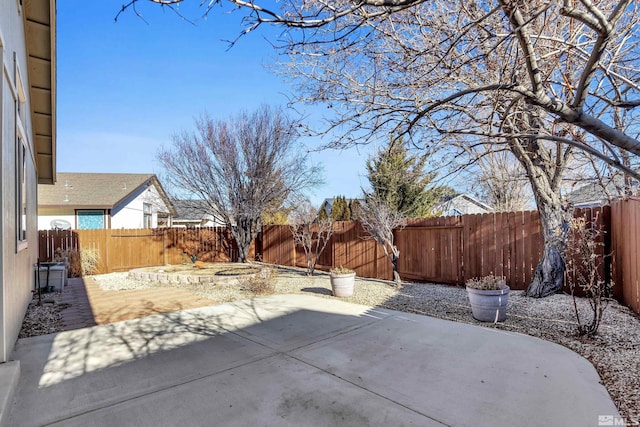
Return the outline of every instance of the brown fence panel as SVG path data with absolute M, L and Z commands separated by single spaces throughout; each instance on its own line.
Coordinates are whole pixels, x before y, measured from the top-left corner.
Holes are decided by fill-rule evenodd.
M 127 271 L 131 269 L 146 266 L 164 265 L 163 229 L 151 230 L 153 229 L 123 229 L 121 230 L 110 230 L 107 248 L 107 263 L 109 271 Z
M 398 266 L 401 277 L 406 280 L 435 281 L 446 283 L 460 283 L 462 279 L 462 225 L 460 217 L 440 217 L 410 221 L 406 228 L 396 231 L 396 244 L 400 252 L 400 258 Z
M 483 248 L 483 220 L 482 215 L 467 215 L 461 217 L 463 226 L 463 277 L 465 280 L 470 278 L 483 276 L 483 257 L 484 253 Z
M 78 248 L 79 250 L 90 248 L 95 250 L 100 260 L 98 264 L 98 273 L 108 273 L 114 271 L 109 268 L 109 246 L 108 242 L 110 230 L 100 229 L 102 230 L 76 230 L 78 237 Z
M 208 262 L 230 262 L 237 261 L 238 257 L 238 250 L 229 230 L 225 227 L 204 227 L 200 228 L 188 228 L 158 229 L 163 231 L 163 235 L 165 252 L 163 264 L 179 264 L 185 262 L 190 262 L 190 257 L 195 256 L 197 260 Z
M 296 262 L 296 252 L 291 231 L 287 225 L 270 225 L 263 227 L 262 246 L 262 254 L 263 262 L 273 264 L 288 266 L 294 266 Z
M 623 302 L 635 311 L 640 314 L 640 198 L 632 197 L 625 200 L 619 200 L 612 202 L 611 211 L 611 219 L 612 231 L 611 236 L 613 277 L 615 284 L 613 289 L 615 294 L 622 294 Z
M 509 243 L 508 230 L 508 218 L 506 213 L 495 213 L 495 230 L 496 236 L 495 245 L 496 249 L 494 274 L 498 276 L 502 276 L 506 277 L 509 271 L 509 259 L 508 255 L 509 251 L 508 241 Z
M 190 262 L 189 257 L 193 255 L 199 260 L 225 262 L 238 260 L 238 251 L 230 232 L 224 227 L 215 227 L 211 228 L 185 229 L 111 229 L 60 231 L 51 230 L 39 231 L 39 257 L 42 262 L 53 259 L 56 248 L 84 249 L 89 248 L 95 249 L 100 259 L 97 273 L 107 273 L 115 271 L 124 271 L 134 268 L 149 266 Z M 255 244 L 251 246 L 250 255 L 255 253 Z
M 514 289 L 526 289 L 531 280 L 533 272 L 542 254 L 543 241 L 539 217 L 535 211 L 498 213 L 468 215 L 459 217 L 462 224 L 461 238 L 462 244 L 462 262 L 463 270 L 459 280 L 453 281 L 460 284 L 471 278 L 484 276 L 492 274 L 505 277 L 508 284 Z M 441 251 L 440 256 L 447 253 Z M 452 263 L 455 259 L 450 258 Z
M 42 230 L 38 232 L 39 240 L 38 257 L 41 262 L 47 262 L 52 261 L 55 256 L 56 250 L 78 250 L 78 233 L 72 230 Z
M 525 285 L 524 238 L 524 212 L 512 212 L 509 219 L 510 224 L 511 246 L 512 271 L 511 275 L 514 280 L 508 284 L 514 289 L 522 289 Z

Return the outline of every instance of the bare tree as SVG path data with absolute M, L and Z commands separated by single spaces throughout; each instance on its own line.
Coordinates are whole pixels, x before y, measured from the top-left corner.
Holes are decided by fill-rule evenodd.
M 201 200 L 205 203 L 212 214 L 222 219 L 230 229 L 239 249 L 239 262 L 247 262 L 250 245 L 261 228 L 261 218 L 264 212 L 278 207 L 292 200 L 303 191 L 319 183 L 318 166 L 308 166 L 305 156 L 296 152 L 297 124 L 286 116 L 282 109 L 264 105 L 252 113 L 243 112 L 230 119 L 215 121 L 206 115 L 196 121 L 196 130 L 192 132 L 185 131 L 173 137 L 173 147 L 158 151 L 158 159 L 165 168 L 167 184 L 183 194 Z
M 475 194 L 488 204 L 497 212 L 509 212 L 526 210 L 531 208 L 532 195 L 528 179 L 521 166 L 508 150 L 498 151 L 487 149 L 478 154 L 470 153 L 478 168 L 470 174 Z
M 289 222 L 290 228 L 294 238 L 294 243 L 302 247 L 304 251 L 307 264 L 307 275 L 313 276 L 316 265 L 321 255 L 324 251 L 334 231 L 333 226 L 333 222 L 329 217 L 321 218 L 318 215 L 318 210 L 307 200 L 302 203 L 291 213 Z
M 393 279 L 398 286 L 402 284 L 398 269 L 398 264 L 400 253 L 394 242 L 394 230 L 402 228 L 406 225 L 406 220 L 401 213 L 394 210 L 382 201 L 374 198 L 369 198 L 361 204 L 358 214 L 358 218 L 367 234 L 367 238 L 372 239 L 382 247 L 385 254 L 392 265 L 393 271 Z
M 596 335 L 605 310 L 608 305 L 612 283 L 608 283 L 600 277 L 599 270 L 604 270 L 603 266 L 605 259 L 611 254 L 602 254 L 602 242 L 603 230 L 598 225 L 598 216 L 596 215 L 592 222 L 587 221 L 584 217 L 572 218 L 570 224 L 569 242 L 566 253 L 568 281 L 573 300 L 578 332 L 581 335 L 591 336 Z M 576 301 L 576 289 L 582 290 L 589 304 L 590 312 L 585 321 Z
M 452 2 L 444 0 L 364 0 L 360 1 L 286 0 L 275 4 L 240 0 L 210 0 L 204 13 L 224 2 L 247 12 L 245 34 L 268 22 L 287 27 L 279 44 L 281 52 L 289 57 L 285 70 L 298 83 L 295 93 L 299 102 L 324 103 L 334 110 L 327 131 L 339 130 L 341 137 L 334 139 L 334 146 L 365 143 L 377 136 L 409 132 L 414 141 L 428 141 L 427 145 L 460 146 L 491 140 L 493 145 L 505 147 L 514 154 L 529 178 L 542 223 L 546 247 L 526 294 L 539 297 L 562 290 L 565 265 L 563 255 L 568 229 L 568 216 L 560 190 L 567 164 L 575 148 L 633 177 L 640 178 L 624 159 L 640 155 L 640 142 L 635 134 L 616 126 L 614 109 L 630 111 L 640 108 L 640 49 L 637 42 L 640 18 L 638 3 L 630 0 L 575 1 L 507 0 Z M 152 0 L 170 6 L 182 0 Z

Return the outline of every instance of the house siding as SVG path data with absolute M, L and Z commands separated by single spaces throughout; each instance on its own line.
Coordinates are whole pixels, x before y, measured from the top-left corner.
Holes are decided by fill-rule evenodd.
M 145 202 L 151 204 L 152 208 L 152 227 L 157 227 L 158 223 L 158 212 L 169 212 L 169 208 L 167 207 L 158 191 L 153 184 L 135 191 L 111 209 L 94 208 L 83 206 L 81 210 L 103 210 L 107 212 L 105 218 L 105 228 L 120 229 L 124 228 L 131 229 L 144 227 L 144 215 L 143 210 Z M 38 230 L 47 230 L 51 229 L 51 220 L 64 220 L 69 222 L 74 229 L 78 228 L 77 213 L 78 207 L 72 206 L 66 208 L 56 208 L 38 207 Z
M 76 222 L 75 213 L 73 209 L 48 209 L 38 208 L 38 230 L 47 230 L 51 229 L 51 221 L 56 220 L 63 220 L 69 222 L 72 228 L 77 228 Z
M 28 80 L 28 72 L 24 23 L 16 0 L 0 0 L 0 65 L 1 70 L 0 101 L 0 130 L 2 146 L 0 152 L 0 182 L 2 194 L 0 214 L 2 242 L 0 260 L 1 281 L 0 288 L 0 362 L 7 361 L 15 344 L 27 306 L 31 298 L 34 280 L 33 266 L 37 257 L 37 182 Z M 26 148 L 25 172 L 27 213 L 26 218 L 26 244 L 17 246 L 16 168 L 16 150 L 18 128 Z M 24 95 L 22 107 L 24 112 L 17 121 L 16 101 L 19 90 Z M 19 71 L 22 85 L 16 77 L 16 64 Z
M 111 228 L 115 229 L 124 228 L 144 228 L 144 220 L 143 207 L 145 203 L 151 204 L 152 210 L 152 228 L 157 227 L 157 212 L 169 212 L 155 186 L 152 185 L 132 194 L 121 203 L 113 208 L 111 213 L 112 217 Z
M 434 208 L 434 212 L 439 212 L 441 216 L 451 216 L 473 214 L 481 214 L 489 212 L 488 210 L 468 199 L 462 195 L 461 196 L 457 196 L 446 202 L 440 204 Z

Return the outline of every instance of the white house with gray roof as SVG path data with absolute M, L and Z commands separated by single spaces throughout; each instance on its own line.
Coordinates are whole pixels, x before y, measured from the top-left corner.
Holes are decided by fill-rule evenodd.
M 176 213 L 175 209 L 155 175 L 151 174 L 87 173 L 58 173 L 58 182 L 53 186 L 39 186 L 38 207 L 38 228 L 42 230 L 58 228 L 85 229 L 118 229 L 153 228 L 171 225 L 171 221 Z
M 488 205 L 478 200 L 467 194 L 456 194 L 456 195 L 444 197 L 440 201 L 432 210 L 435 215 L 442 216 L 458 216 L 472 214 L 481 214 L 493 212 L 493 209 Z
M 624 196 L 624 184 L 620 178 L 603 183 L 589 183 L 578 188 L 569 193 L 565 197 L 566 201 L 573 207 L 578 208 L 596 207 L 606 205 L 613 200 Z M 629 189 L 632 194 L 637 194 L 639 188 L 637 180 L 632 180 L 631 185 Z
M 172 221 L 172 227 L 211 227 L 224 226 L 226 225 L 223 219 L 217 215 L 215 215 L 209 205 L 204 200 L 188 199 L 181 200 L 173 200 L 172 203 L 176 210 L 176 214 Z

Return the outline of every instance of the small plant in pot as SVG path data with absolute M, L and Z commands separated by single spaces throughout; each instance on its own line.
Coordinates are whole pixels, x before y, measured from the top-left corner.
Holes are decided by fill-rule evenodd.
M 505 282 L 505 278 L 500 276 L 490 275 L 471 279 L 466 282 L 466 288 L 472 310 L 473 317 L 479 321 L 488 322 L 500 322 L 506 320 L 506 311 L 510 289 Z
M 334 268 L 330 270 L 330 280 L 334 297 L 335 296 L 342 297 L 352 296 L 354 290 L 355 276 L 355 271 L 341 266 L 340 267 Z

